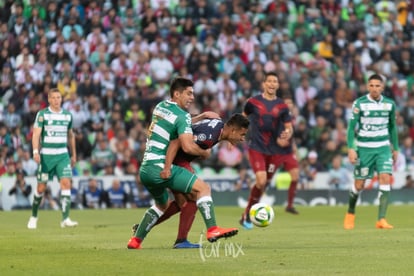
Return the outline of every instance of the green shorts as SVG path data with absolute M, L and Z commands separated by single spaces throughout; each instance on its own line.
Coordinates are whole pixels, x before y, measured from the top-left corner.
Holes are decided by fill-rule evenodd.
M 390 147 L 381 147 L 379 148 L 358 148 L 357 151 L 358 156 L 358 160 L 355 166 L 354 173 L 355 179 L 367 179 L 372 178 L 375 171 L 379 174 L 392 174 L 393 168 L 393 162 L 392 155 Z
M 51 181 L 56 174 L 59 181 L 62 178 L 72 178 L 72 173 L 71 162 L 69 154 L 46 155 L 41 154 L 41 161 L 37 171 L 37 179 L 38 183 L 47 183 L 47 181 Z
M 168 179 L 163 179 L 159 176 L 162 169 L 159 165 L 153 164 L 148 164 L 140 167 L 140 178 L 142 183 L 153 197 L 155 201 L 159 204 L 165 204 L 168 200 L 169 194 L 167 188 L 177 191 L 185 193 L 190 193 L 192 189 L 194 183 L 197 179 L 197 176 L 186 169 L 175 165 L 172 166 L 171 173 L 171 177 Z

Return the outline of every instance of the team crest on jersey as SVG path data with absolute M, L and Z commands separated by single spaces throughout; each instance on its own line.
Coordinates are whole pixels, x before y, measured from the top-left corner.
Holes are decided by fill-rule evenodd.
M 197 137 L 197 140 L 200 141 L 205 141 L 206 139 L 206 135 L 202 133 L 203 134 L 199 134 Z

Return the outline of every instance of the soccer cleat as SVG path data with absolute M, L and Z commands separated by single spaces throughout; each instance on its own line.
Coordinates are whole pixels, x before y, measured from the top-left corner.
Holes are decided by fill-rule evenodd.
M 253 223 L 251 222 L 249 222 L 243 219 L 242 218 L 239 222 L 241 226 L 243 226 L 244 229 L 249 230 L 253 229 Z
M 251 221 L 247 221 L 245 218 L 245 217 L 244 213 L 239 221 L 239 223 L 244 229 L 249 230 L 253 229 L 253 223 Z
M 286 207 L 285 211 L 292 214 L 297 215 L 300 213 L 293 207 Z
M 381 229 L 393 229 L 394 227 L 387 222 L 385 218 L 383 218 L 379 220 L 376 223 L 376 228 Z
M 38 218 L 36 217 L 31 216 L 29 219 L 27 226 L 28 229 L 36 229 L 37 227 L 37 222 Z
M 200 248 L 200 245 L 196 243 L 192 243 L 187 240 L 184 241 L 179 243 L 174 244 L 174 249 L 183 249 L 196 248 Z
M 78 222 L 74 221 L 73 222 L 70 218 L 66 218 L 66 219 L 62 221 L 60 225 L 61 225 L 61 228 L 70 227 L 74 227 L 78 226 Z
M 344 229 L 349 230 L 353 229 L 354 228 L 355 218 L 355 214 L 347 213 L 346 214 L 344 221 Z
M 133 237 L 132 236 L 128 242 L 127 248 L 130 249 L 141 249 L 141 243 L 140 239 L 134 236 Z
M 236 228 L 221 228 L 217 226 L 216 226 L 209 228 L 206 235 L 209 242 L 214 242 L 221 238 L 226 238 L 231 237 L 237 234 L 238 233 L 238 229 Z

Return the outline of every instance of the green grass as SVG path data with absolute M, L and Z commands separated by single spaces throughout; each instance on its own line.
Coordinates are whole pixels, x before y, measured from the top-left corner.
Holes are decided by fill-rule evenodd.
M 192 242 L 202 239 L 204 247 L 202 251 L 196 249 L 182 250 L 173 250 L 172 246 L 177 234 L 177 216 L 153 229 L 143 244 L 143 250 L 126 250 L 126 244 L 131 234 L 130 229 L 132 224 L 139 221 L 145 209 L 121 210 L 94 210 L 72 211 L 71 217 L 81 223 L 79 227 L 72 229 L 63 229 L 59 228 L 60 212 L 48 211 L 41 211 L 37 230 L 26 230 L 26 224 L 30 213 L 26 211 L 0 212 L 0 275 L 7 275 L 413 275 L 414 257 L 413 206 L 390 206 L 388 212 L 389 221 L 396 227 L 392 230 L 379 230 L 374 227 L 378 208 L 374 206 L 359 206 L 357 210 L 356 228 L 351 231 L 342 230 L 342 221 L 346 207 L 299 207 L 300 215 L 294 216 L 283 212 L 280 206 L 275 207 L 276 215 L 274 223 L 270 226 L 262 229 L 258 228 L 248 231 L 241 229 L 236 237 L 213 244 L 208 243 L 202 233 L 204 226 L 198 214 L 189 237 Z M 226 226 L 236 226 L 242 209 L 234 207 L 217 207 L 216 212 L 219 225 Z M 233 246 L 234 251 L 226 256 L 226 250 Z

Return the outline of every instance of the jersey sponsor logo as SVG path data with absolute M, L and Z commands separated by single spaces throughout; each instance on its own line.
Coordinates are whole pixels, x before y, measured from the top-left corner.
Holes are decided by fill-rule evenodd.
M 367 117 L 368 115 L 369 117 L 370 112 L 368 111 L 364 111 L 363 116 Z
M 366 111 L 391 111 L 392 109 L 392 104 L 390 103 L 376 104 L 378 103 L 361 103 L 360 108 L 361 106 L 361 110 Z
M 363 176 L 367 176 L 369 172 L 369 168 L 365 167 L 363 168 L 361 168 L 360 171 L 360 175 Z
M 43 122 L 44 121 L 44 117 L 43 116 L 39 116 L 38 120 L 39 122 Z
M 197 137 L 197 140 L 200 141 L 205 141 L 207 137 L 206 136 L 203 132 L 201 135 L 200 133 Z

